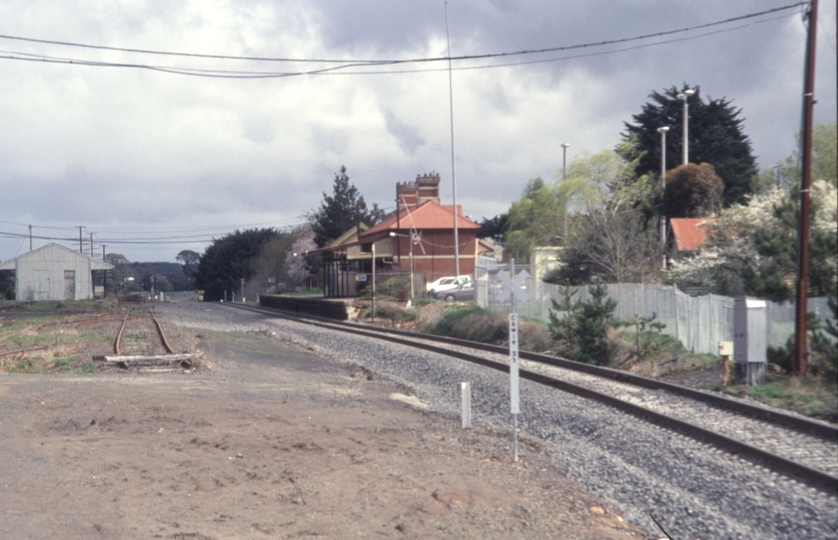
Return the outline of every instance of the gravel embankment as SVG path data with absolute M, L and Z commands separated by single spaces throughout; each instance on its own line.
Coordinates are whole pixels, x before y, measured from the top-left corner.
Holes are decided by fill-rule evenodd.
M 692 424 L 780 456 L 813 469 L 838 477 L 838 446 L 832 441 L 800 431 L 796 431 L 756 418 L 746 416 L 737 412 L 724 410 L 704 402 L 690 399 L 661 390 L 648 388 L 600 377 L 587 373 L 521 359 L 521 368 L 592 390 Z M 485 358 L 494 362 L 508 364 L 508 356 L 423 340 L 421 341 L 432 345 Z
M 545 440 L 556 464 L 597 494 L 611 500 L 624 516 L 653 533 L 659 532 L 649 516 L 654 516 L 673 538 L 724 538 L 739 539 L 838 538 L 838 498 L 770 472 L 754 464 L 588 400 L 522 381 L 520 428 Z M 459 415 L 459 382 L 471 381 L 473 422 L 501 427 L 510 425 L 508 376 L 437 355 L 366 338 L 337 333 L 297 323 L 234 310 L 219 304 L 165 304 L 157 310 L 180 326 L 230 331 L 271 330 L 281 339 L 310 348 L 337 361 L 358 364 L 408 386 L 433 410 Z

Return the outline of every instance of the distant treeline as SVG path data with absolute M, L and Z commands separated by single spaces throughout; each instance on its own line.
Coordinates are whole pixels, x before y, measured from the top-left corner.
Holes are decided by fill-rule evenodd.
M 165 292 L 194 290 L 195 286 L 191 265 L 184 265 L 166 262 L 129 262 L 115 266 L 115 270 L 109 273 L 110 289 L 116 288 L 117 292 L 150 291 L 156 281 L 155 290 Z

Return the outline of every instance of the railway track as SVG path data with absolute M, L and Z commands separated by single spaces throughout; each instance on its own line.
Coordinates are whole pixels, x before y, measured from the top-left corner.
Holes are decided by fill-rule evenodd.
M 113 349 L 116 356 L 154 355 L 159 354 L 170 354 L 174 352 L 166 337 L 162 326 L 151 311 L 141 316 L 132 316 L 129 312 L 125 316 L 115 339 Z
M 529 352 L 521 351 L 521 378 L 600 402 L 650 422 L 673 430 L 764 466 L 816 488 L 832 493 L 838 492 L 838 428 L 823 422 L 706 392 L 699 391 L 619 371 Z M 502 372 L 508 371 L 508 350 L 502 347 L 449 338 L 296 315 L 268 308 L 226 304 L 241 309 L 329 329 L 387 341 L 456 358 Z

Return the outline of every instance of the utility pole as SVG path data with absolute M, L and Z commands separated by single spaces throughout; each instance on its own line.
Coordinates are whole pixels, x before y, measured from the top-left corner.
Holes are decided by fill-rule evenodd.
M 796 359 L 795 372 L 801 378 L 807 370 L 807 315 L 809 231 L 812 138 L 815 79 L 816 37 L 818 0 L 811 0 L 808 12 L 808 32 L 804 78 L 802 126 L 802 167 L 800 197 L 800 218 L 798 240 L 798 271 L 796 293 L 796 319 L 795 328 Z
M 455 276 L 460 276 L 459 253 L 458 230 L 457 193 L 456 185 L 455 164 L 454 135 L 453 100 L 453 89 L 449 26 L 448 13 L 448 1 L 445 2 L 446 30 L 448 58 L 449 90 L 450 126 L 451 148 L 452 177 L 453 193 L 453 225 L 454 247 Z
M 564 218 L 564 242 L 567 246 L 568 226 L 568 206 L 567 201 L 565 201 Z M 566 176 L 566 161 L 567 149 L 570 145 L 570 143 L 562 143 L 561 146 L 563 149 L 563 169 L 562 182 L 564 183 Z
M 669 130 L 669 126 L 663 126 L 656 129 L 661 135 L 661 197 L 662 199 L 665 193 L 666 155 L 666 134 Z M 660 218 L 660 236 L 661 248 L 663 252 L 662 259 L 663 269 L 666 270 L 666 217 L 662 210 Z
M 688 128 L 688 98 L 695 94 L 694 89 L 687 89 L 682 93 L 677 94 L 677 98 L 683 101 L 683 119 L 682 124 L 683 132 L 682 157 L 683 165 L 688 164 L 689 157 Z
M 374 324 L 375 320 L 375 261 L 376 263 L 375 254 L 375 244 L 373 241 L 371 248 L 372 251 L 371 256 L 372 263 L 371 274 L 372 281 L 371 288 L 371 308 L 372 306 L 371 315 L 371 319 Z
M 83 253 L 82 239 L 82 228 L 83 230 L 84 226 L 76 226 L 76 228 L 79 228 L 79 252 L 82 253 Z
M 103 275 L 103 298 L 107 298 L 108 294 L 107 271 L 108 270 L 103 270 L 102 277 Z M 102 244 L 102 260 L 106 262 L 105 251 L 106 245 Z
M 94 255 L 93 250 L 93 232 L 90 232 L 90 253 L 91 259 Z
M 34 250 L 33 249 L 33 241 L 32 230 L 32 226 L 30 223 L 29 227 L 30 251 Z

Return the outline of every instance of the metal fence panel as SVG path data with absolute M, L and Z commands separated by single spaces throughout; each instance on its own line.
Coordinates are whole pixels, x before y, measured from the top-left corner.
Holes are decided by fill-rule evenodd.
M 688 351 L 699 353 L 717 354 L 719 341 L 733 341 L 734 298 L 712 295 L 693 297 L 672 286 L 653 284 L 621 283 L 608 285 L 608 296 L 617 301 L 615 316 L 625 320 L 633 320 L 635 316 L 652 317 L 666 325 L 663 332 L 680 340 Z M 498 273 L 503 270 L 508 271 L 510 266 L 481 258 L 476 269 L 476 305 L 493 312 L 510 313 L 510 302 L 499 300 L 500 284 Z M 517 301 L 518 313 L 522 316 L 547 322 L 554 302 L 559 303 L 563 300 L 559 286 L 545 283 L 536 283 L 531 279 L 525 285 L 529 298 L 528 302 Z M 767 301 L 766 344 L 774 346 L 783 346 L 794 332 L 794 303 L 779 304 Z M 808 298 L 807 308 L 823 320 L 833 317 L 826 298 Z M 588 285 L 577 288 L 572 300 L 588 301 L 591 297 Z M 529 269 L 529 265 L 516 265 L 516 272 Z

